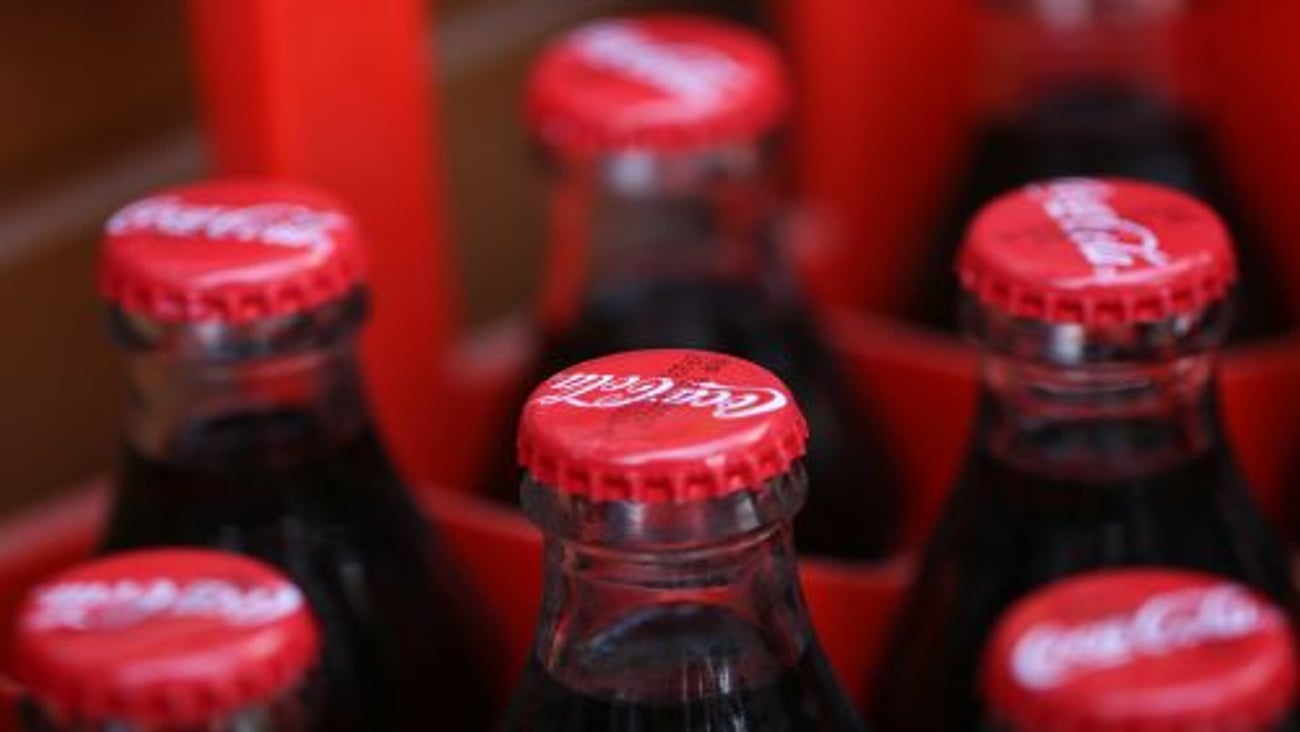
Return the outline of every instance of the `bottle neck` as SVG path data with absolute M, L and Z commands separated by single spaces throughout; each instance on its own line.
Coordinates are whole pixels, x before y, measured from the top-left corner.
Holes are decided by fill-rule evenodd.
M 1226 318 L 1223 308 L 1154 324 L 1099 327 L 1063 324 L 1054 325 L 1006 317 L 968 304 L 968 326 L 982 345 L 982 413 L 977 438 L 983 451 L 1030 473 L 1110 481 L 1165 469 L 1207 452 L 1218 438 L 1218 414 L 1213 390 L 1216 352 Z
M 564 496 L 547 486 L 526 479 L 523 492 L 525 508 L 546 534 L 543 611 L 535 643 L 536 662 L 554 679 L 585 694 L 645 700 L 682 697 L 684 685 L 706 697 L 768 682 L 801 659 L 812 636 L 797 576 L 790 520 L 803 501 L 806 483 L 801 466 L 756 491 L 748 491 L 722 499 L 676 504 L 617 502 L 596 503 Z
M 218 460 L 244 456 L 252 437 L 263 443 L 256 448 L 287 451 L 318 448 L 322 442 L 346 441 L 367 426 L 368 416 L 359 373 L 356 333 L 364 318 L 365 298 L 357 292 L 349 298 L 306 313 L 236 326 L 220 323 L 162 324 L 118 311 L 109 313 L 113 328 L 126 353 L 127 401 L 125 412 L 126 437 L 131 448 L 149 458 L 169 461 Z
M 1182 0 L 989 0 L 983 30 L 986 77 L 983 84 L 984 106 L 995 116 L 1023 119 L 1025 115 L 1055 110 L 1062 115 L 1083 119 L 1102 112 L 1097 106 L 1123 106 L 1127 103 L 1174 104 L 1176 45 L 1183 18 Z
M 549 261 L 541 305 L 543 321 L 552 330 L 562 330 L 576 318 L 584 303 L 655 284 L 718 280 L 753 282 L 764 276 L 771 250 L 768 244 L 777 209 L 768 173 L 769 144 L 751 143 L 671 154 L 642 151 L 630 151 L 578 158 L 555 155 L 551 160 Z

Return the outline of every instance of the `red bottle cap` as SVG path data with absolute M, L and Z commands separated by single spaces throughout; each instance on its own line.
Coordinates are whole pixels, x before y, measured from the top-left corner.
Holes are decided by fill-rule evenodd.
M 1235 258 L 1227 229 L 1209 208 L 1185 194 L 1157 185 L 1126 180 L 1074 178 L 1035 183 L 1000 197 L 985 207 L 971 225 L 956 267 L 964 288 L 985 306 L 1019 317 L 1051 322 L 1098 325 L 1156 321 L 1198 311 L 1224 297 L 1236 276 Z
M 571 153 L 596 153 L 636 147 L 671 152 L 757 139 L 783 120 L 791 103 L 790 85 L 777 51 L 756 33 L 725 23 L 691 16 L 655 15 L 643 17 L 597 21 L 567 34 L 545 50 L 533 68 L 525 100 L 525 117 L 540 139 Z
M 986 651 L 983 680 L 990 708 L 999 719 L 1024 732 L 1064 730 L 1083 732 L 1173 732 L 1189 730 L 1261 731 L 1284 716 L 1295 692 L 1296 670 L 1291 636 L 1284 613 L 1246 588 L 1209 575 L 1156 568 L 1097 572 L 1060 582 L 1016 604 L 999 624 Z
M 238 323 L 299 312 L 338 298 L 362 282 L 364 266 L 362 247 L 355 222 L 335 198 L 310 188 L 279 181 L 239 179 L 204 182 L 165 190 L 129 205 L 112 216 L 106 224 L 98 278 L 103 296 L 122 309 L 167 322 L 217 321 Z
M 804 453 L 807 431 L 803 416 L 783 383 L 769 371 L 742 359 L 704 351 L 664 349 L 626 352 L 587 361 L 555 375 L 534 390 L 523 410 L 518 441 L 520 463 L 541 483 L 595 500 L 626 500 L 642 502 L 679 502 L 722 497 L 742 490 L 759 488 L 763 482 L 784 472 Z
M 220 717 L 267 700 L 296 687 L 315 660 L 319 643 L 316 628 L 300 591 L 276 571 L 252 559 L 214 551 L 186 549 L 124 553 L 76 567 L 35 588 L 25 599 L 18 616 L 15 644 L 17 674 L 41 703 L 72 719 L 84 721 L 122 720 L 141 725 L 189 725 Z

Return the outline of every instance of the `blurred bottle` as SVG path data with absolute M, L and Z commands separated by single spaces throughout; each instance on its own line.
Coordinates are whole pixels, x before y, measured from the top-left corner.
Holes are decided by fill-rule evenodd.
M 1243 586 L 1198 573 L 1148 568 L 1090 574 L 1058 583 L 1016 604 L 998 624 L 984 658 L 983 683 L 991 712 L 989 729 L 1008 732 L 1055 732 L 1059 730 L 1086 730 L 1090 732 L 1166 732 L 1178 730 L 1231 730 L 1235 732 L 1287 732 L 1297 729 L 1292 711 L 1296 686 L 1296 664 L 1292 637 L 1285 614 Z
M 1121 180 L 1059 179 L 1026 187 L 996 200 L 975 219 L 957 265 L 966 290 L 967 332 L 982 344 L 981 405 L 968 460 L 922 558 L 915 582 L 901 608 L 874 695 L 874 716 L 881 731 L 971 729 L 981 713 L 974 686 L 979 657 L 989 627 L 1011 602 L 1049 581 L 1095 568 L 1155 563 L 1204 570 L 1255 586 L 1291 612 L 1297 608 L 1286 549 L 1261 518 L 1224 440 L 1215 397 L 1215 360 L 1226 325 L 1224 301 L 1236 276 L 1228 233 L 1209 208 L 1179 193 L 1155 185 Z
M 310 673 L 317 660 L 319 641 L 316 627 L 299 590 L 272 568 L 250 559 L 214 551 L 170 549 L 127 553 L 69 569 L 32 590 L 20 607 L 14 641 L 16 671 L 29 696 L 20 705 L 20 725 L 24 732 L 124 731 L 301 732 L 317 729 L 320 696 Z
M 353 221 L 330 196 L 285 183 L 234 180 L 205 183 L 165 191 L 126 207 L 108 220 L 99 277 L 113 334 L 126 355 L 128 390 L 125 460 L 102 546 L 103 551 L 161 545 L 211 546 L 253 555 L 285 570 L 306 593 L 320 620 L 325 640 L 323 669 L 329 682 L 327 720 L 341 729 L 426 730 L 436 723 L 464 729 L 481 728 L 490 714 L 488 692 L 468 620 L 467 595 L 447 559 L 430 540 L 426 523 L 385 454 L 369 414 L 360 378 L 356 339 L 366 314 L 362 243 Z
M 807 463 L 818 488 L 800 522 L 801 550 L 850 558 L 880 557 L 893 546 L 898 510 L 895 483 L 855 392 L 829 352 L 813 316 L 798 293 L 775 230 L 781 208 L 769 181 L 772 136 L 789 108 L 789 83 L 774 49 L 751 32 L 721 23 L 679 15 L 598 22 L 576 30 L 549 47 L 535 65 L 526 102 L 528 120 L 545 149 L 552 170 L 550 259 L 541 302 L 542 351 L 529 386 L 569 364 L 611 352 L 650 347 L 692 347 L 725 352 L 752 360 L 776 372 L 792 389 L 809 418 L 813 436 Z M 517 499 L 518 471 L 511 456 L 502 452 L 489 472 L 489 492 L 512 504 Z
M 1174 43 L 1186 17 L 1185 0 L 1081 0 L 1063 3 L 1044 0 L 984 0 L 985 73 L 980 90 L 983 108 L 968 157 L 938 223 L 917 292 L 916 314 L 924 323 L 955 330 L 960 288 L 950 267 L 967 223 L 988 200 L 1031 181 L 1063 176 L 1123 176 L 1169 185 L 1204 200 L 1223 216 L 1234 234 L 1242 276 L 1237 305 L 1240 315 L 1230 335 L 1233 341 L 1283 332 L 1291 325 L 1268 254 L 1268 245 L 1248 221 L 1204 127 L 1173 87 Z
M 748 362 L 715 353 L 685 350 L 627 352 L 579 364 L 547 380 L 530 396 L 521 419 L 518 456 L 528 470 L 522 486 L 524 509 L 545 535 L 545 592 L 532 655 L 504 727 L 507 732 L 706 732 L 838 731 L 862 729 L 813 635 L 797 577 L 790 522 L 809 491 L 801 463 L 807 430 L 794 399 L 774 375 Z

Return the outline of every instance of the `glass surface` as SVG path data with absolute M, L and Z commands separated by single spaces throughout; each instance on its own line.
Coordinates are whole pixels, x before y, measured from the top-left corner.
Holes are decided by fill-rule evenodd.
M 1213 394 L 1213 351 L 1222 332 L 1222 311 L 1152 325 L 1090 329 L 1079 326 L 1052 326 L 1009 318 L 972 307 L 971 328 L 984 342 L 982 406 L 970 455 L 919 564 L 915 581 L 900 609 L 873 695 L 873 721 L 882 731 L 975 729 L 984 711 L 976 687 L 979 663 L 988 632 L 1008 605 L 1054 580 L 1088 570 L 1129 565 L 1159 565 L 1197 569 L 1236 579 L 1263 591 L 1295 616 L 1297 606 L 1286 549 L 1263 519 L 1223 441 Z
M 961 287 L 951 271 L 967 225 L 983 205 L 999 195 L 1035 181 L 1064 176 L 1120 176 L 1164 184 L 1202 199 L 1225 219 L 1236 243 L 1242 284 L 1237 303 L 1239 314 L 1230 337 L 1238 341 L 1285 332 L 1294 324 L 1282 298 L 1268 246 L 1244 209 L 1203 121 L 1171 88 L 1181 3 L 1119 0 L 1054 3 L 1049 2 L 988 2 L 986 32 L 985 106 L 946 199 L 936 214 L 912 314 L 919 322 L 955 332 Z
M 776 236 L 779 211 L 765 176 L 766 154 L 755 145 L 671 156 L 631 153 L 582 162 L 555 161 L 552 263 L 543 292 L 540 354 L 511 405 L 522 405 L 531 389 L 546 378 L 581 361 L 620 351 L 662 347 L 698 348 L 743 357 L 771 370 L 788 385 L 809 421 L 812 436 L 807 462 L 815 488 L 806 511 L 797 519 L 800 550 L 849 559 L 881 558 L 894 548 L 898 530 L 899 499 L 893 468 L 860 396 L 835 359 L 814 316 L 798 292 Z M 486 491 L 507 503 L 516 503 L 519 472 L 514 451 L 515 413 L 499 437 Z
M 512 732 L 574 731 L 639 732 L 859 731 L 863 729 L 813 636 L 798 581 L 789 524 L 807 492 L 803 469 L 798 467 L 764 486 L 717 499 L 679 502 L 592 502 L 525 480 L 524 507 L 546 536 L 545 593 L 532 653 L 502 729 Z
M 208 546 L 252 555 L 284 570 L 306 593 L 321 624 L 325 642 L 322 729 L 428 730 L 444 724 L 461 729 L 483 729 L 492 712 L 482 661 L 482 630 L 470 621 L 473 603 L 448 559 L 435 547 L 426 522 L 388 459 L 370 423 L 357 369 L 355 334 L 363 315 L 362 300 L 355 298 L 303 316 L 233 328 L 216 324 L 166 326 L 118 317 L 116 324 L 129 353 L 130 392 L 124 460 L 101 552 L 162 545 Z

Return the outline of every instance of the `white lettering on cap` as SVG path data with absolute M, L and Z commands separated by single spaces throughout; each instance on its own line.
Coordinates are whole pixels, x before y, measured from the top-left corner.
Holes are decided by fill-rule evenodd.
M 755 416 L 776 411 L 788 404 L 789 398 L 780 390 L 766 387 L 731 385 L 707 381 L 680 381 L 661 376 L 616 375 L 572 372 L 561 374 L 544 385 L 549 392 L 535 399 L 536 404 L 547 406 L 561 404 L 580 408 L 615 409 L 639 403 L 652 403 L 696 409 L 709 409 L 714 418 L 728 420 Z
M 616 22 L 606 22 L 577 31 L 573 41 L 579 53 L 590 62 L 618 72 L 674 97 L 674 102 L 694 107 L 699 111 L 709 111 L 721 106 L 728 91 L 749 80 L 750 73 L 744 66 L 715 49 L 699 44 L 658 40 L 647 36 L 628 24 Z
M 316 210 L 300 204 L 270 202 L 246 206 L 229 206 L 189 203 L 176 196 L 164 195 L 143 200 L 126 207 L 111 217 L 106 226 L 108 233 L 118 235 L 137 232 L 151 232 L 178 237 L 201 237 L 213 240 L 230 240 L 292 248 L 325 248 L 332 245 L 332 233 L 344 226 L 345 218 L 336 212 Z
M 276 621 L 300 610 L 304 601 L 300 591 L 292 584 L 281 582 L 251 587 L 242 587 L 222 579 L 198 579 L 179 582 L 170 579 L 128 580 L 111 581 L 74 581 L 57 583 L 39 590 L 29 622 L 34 628 L 88 630 L 133 626 L 158 617 L 197 617 L 217 619 L 238 626 L 258 625 Z
M 1080 178 L 1027 186 L 1026 192 L 1039 202 L 1044 212 L 1054 220 L 1099 277 L 1107 278 L 1115 276 L 1119 270 L 1135 268 L 1144 264 L 1154 268 L 1168 265 L 1168 257 L 1160 248 L 1160 240 L 1149 227 L 1122 217 L 1106 202 L 1114 190 L 1102 181 Z
M 1252 598 L 1238 586 L 1226 585 L 1178 591 L 1153 596 L 1131 611 L 1073 626 L 1047 622 L 1032 627 L 1015 643 L 1010 660 L 1013 677 L 1026 688 L 1044 690 L 1061 685 L 1086 672 L 1114 668 L 1145 658 L 1158 657 L 1207 643 L 1238 638 L 1253 634 L 1269 626 L 1272 621 Z

